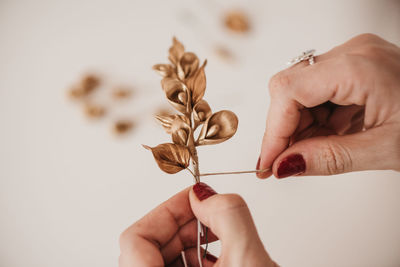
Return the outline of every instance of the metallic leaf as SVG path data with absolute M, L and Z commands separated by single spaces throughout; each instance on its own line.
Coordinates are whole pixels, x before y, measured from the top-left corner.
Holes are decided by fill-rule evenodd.
M 184 53 L 184 47 L 174 36 L 173 41 L 173 43 L 169 50 L 169 60 L 176 66 L 178 65 L 179 61 Z
M 207 119 L 202 128 L 197 141 L 196 140 L 196 145 L 204 145 L 217 144 L 225 141 L 233 136 L 236 132 L 238 125 L 238 118 L 233 112 L 226 110 L 215 113 Z
M 188 138 L 191 132 L 190 121 L 187 117 L 180 115 L 169 115 L 165 116 L 156 116 L 156 118 L 161 124 L 166 131 L 167 133 L 172 135 L 172 139 L 175 144 L 186 145 L 188 141 Z
M 194 53 L 190 52 L 185 52 L 182 56 L 179 61 L 179 63 L 177 66 L 177 72 L 179 79 L 184 80 L 194 74 L 197 70 L 199 66 L 199 60 L 197 56 Z
M 212 115 L 212 112 L 210 107 L 206 101 L 202 99 L 193 107 L 193 112 L 194 128 L 203 123 Z
M 165 77 L 176 77 L 176 73 L 175 69 L 172 65 L 168 64 L 157 64 L 152 67 L 152 68 L 162 76 Z
M 179 111 L 183 113 L 187 112 L 188 107 L 190 104 L 190 93 L 187 88 L 182 82 L 177 79 L 173 78 L 164 78 L 161 82 L 162 86 L 167 98 L 171 105 Z
M 192 105 L 194 105 L 202 99 L 205 93 L 206 85 L 206 80 L 205 71 L 204 69 L 207 63 L 207 60 L 205 60 L 202 66 L 198 69 L 196 73 L 188 79 L 186 83 L 189 90 L 190 90 L 192 97 Z
M 184 146 L 170 143 L 165 143 L 152 148 L 143 144 L 143 147 L 149 150 L 153 153 L 154 158 L 160 169 L 167 173 L 172 174 L 176 173 L 182 170 L 187 168 L 189 166 L 190 158 L 190 153 L 188 148 Z

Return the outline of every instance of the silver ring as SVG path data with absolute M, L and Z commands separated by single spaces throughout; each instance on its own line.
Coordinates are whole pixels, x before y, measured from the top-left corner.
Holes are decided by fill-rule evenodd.
M 289 60 L 288 65 L 294 65 L 303 61 L 309 60 L 308 61 L 310 65 L 313 65 L 315 62 L 314 56 L 315 50 L 315 49 L 312 49 L 304 52 L 300 55 L 294 58 L 290 61 Z

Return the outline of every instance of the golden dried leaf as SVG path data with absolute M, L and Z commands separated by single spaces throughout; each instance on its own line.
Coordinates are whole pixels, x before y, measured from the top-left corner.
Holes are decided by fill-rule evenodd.
M 161 82 L 164 91 L 168 100 L 173 107 L 184 114 L 187 110 L 189 104 L 190 106 L 190 93 L 187 88 L 182 82 L 177 79 L 171 78 L 164 78 Z
M 225 26 L 229 29 L 235 32 L 240 33 L 248 32 L 250 28 L 250 25 L 249 20 L 246 14 L 241 11 L 237 10 L 235 10 L 228 12 L 225 16 Z
M 168 64 L 157 64 L 153 66 L 153 70 L 157 71 L 161 76 L 166 77 L 176 77 L 176 73 L 175 69 L 172 65 Z
M 193 107 L 193 112 L 194 128 L 203 123 L 212 115 L 212 112 L 210 107 L 206 101 L 202 99 Z
M 185 120 L 180 117 L 177 117 L 172 123 L 171 128 L 172 136 L 172 140 L 175 144 L 186 145 L 187 145 L 188 141 L 188 138 L 191 132 L 190 121 Z
M 155 117 L 159 123 L 160 123 L 168 134 L 171 134 L 173 130 L 172 129 L 174 124 L 183 124 L 190 125 L 190 122 L 188 118 L 184 116 L 175 114 L 173 115 L 156 115 Z
M 185 52 L 180 59 L 178 64 L 177 67 L 177 72 L 179 79 L 184 80 L 194 74 L 197 70 L 199 66 L 199 60 L 197 56 L 194 53 L 190 52 Z
M 149 150 L 153 153 L 154 158 L 160 169 L 167 173 L 172 174 L 176 173 L 182 170 L 187 168 L 189 165 L 190 157 L 190 153 L 188 148 L 184 146 L 170 143 L 164 143 L 166 144 L 161 144 L 153 148 L 149 147 L 150 146 L 143 145 L 143 147 Z
M 215 113 L 207 119 L 200 132 L 198 140 L 196 141 L 196 145 L 204 145 L 217 144 L 225 141 L 233 136 L 236 132 L 238 125 L 238 118 L 233 112 L 226 110 Z
M 184 47 L 174 36 L 173 41 L 173 43 L 169 50 L 169 59 L 176 67 L 178 64 L 180 59 L 184 53 Z
M 204 69 L 207 63 L 207 60 L 205 60 L 202 66 L 198 69 L 196 73 L 187 80 L 187 84 L 188 88 L 191 93 L 192 97 L 192 105 L 196 105 L 203 97 L 205 93 L 206 85 L 206 80 L 205 71 Z

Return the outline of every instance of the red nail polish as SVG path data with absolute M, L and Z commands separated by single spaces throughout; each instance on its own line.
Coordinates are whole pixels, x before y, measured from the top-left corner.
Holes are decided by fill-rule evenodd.
M 256 166 L 256 170 L 259 170 L 260 164 L 260 158 L 259 156 Z
M 292 154 L 285 158 L 281 161 L 278 168 L 277 173 L 278 178 L 283 178 L 304 173 L 306 169 L 306 165 L 303 156 L 300 154 Z
M 200 183 L 196 183 L 193 187 L 193 190 L 195 194 L 200 201 L 204 200 L 213 195 L 217 194 L 211 187 L 206 184 L 202 182 L 198 182 Z
M 205 257 L 208 261 L 210 261 L 214 263 L 218 260 L 218 258 L 211 254 L 207 253 Z

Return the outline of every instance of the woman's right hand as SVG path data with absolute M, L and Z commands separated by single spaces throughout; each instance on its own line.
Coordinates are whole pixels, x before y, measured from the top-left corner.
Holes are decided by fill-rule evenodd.
M 185 251 L 188 266 L 198 266 L 197 246 L 197 218 L 208 228 L 207 242 L 221 241 L 221 255 L 217 258 L 208 252 L 202 259 L 203 267 L 219 266 L 240 267 L 275 267 L 279 266 L 268 255 L 259 237 L 249 210 L 245 202 L 240 196 L 233 194 L 218 194 L 210 187 L 203 183 L 197 183 L 192 187 L 187 188 L 163 203 L 150 212 L 123 232 L 120 241 L 121 253 L 119 261 L 119 267 L 141 267 L 176 266 L 183 267 L 181 256 L 181 251 Z M 206 240 L 205 235 L 200 242 L 204 244 Z
M 302 62 L 275 75 L 271 80 L 269 85 L 271 101 L 260 157 L 257 168 L 262 169 L 271 168 L 272 172 L 258 173 L 259 178 L 266 178 L 273 174 L 279 178 L 295 175 L 328 175 L 360 170 L 389 169 L 400 171 L 400 48 L 372 34 L 362 34 L 324 54 L 317 56 L 313 65 L 307 62 Z

